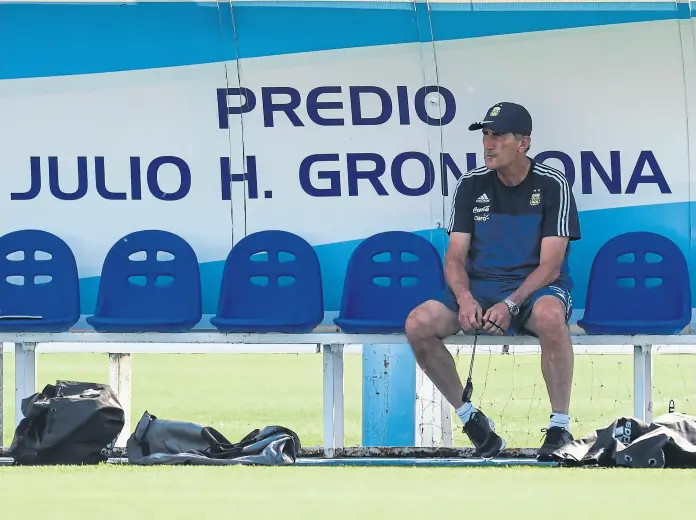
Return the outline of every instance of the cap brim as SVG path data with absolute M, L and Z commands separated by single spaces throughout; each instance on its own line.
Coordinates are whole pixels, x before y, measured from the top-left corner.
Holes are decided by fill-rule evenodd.
M 469 126 L 469 130 L 471 131 L 480 130 L 484 128 L 484 127 L 493 123 L 493 121 L 479 121 L 473 123 Z
M 525 133 L 514 127 L 507 126 L 505 121 L 480 121 L 474 123 L 469 126 L 469 130 L 473 131 L 482 129 L 487 128 L 493 132 L 497 134 L 515 133 L 516 132 Z

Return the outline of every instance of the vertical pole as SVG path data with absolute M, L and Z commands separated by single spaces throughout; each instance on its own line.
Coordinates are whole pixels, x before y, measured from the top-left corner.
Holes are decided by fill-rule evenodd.
M 131 404 L 131 387 L 132 373 L 131 354 L 122 353 L 118 354 L 109 353 L 109 362 L 110 385 L 117 397 L 124 411 L 125 419 L 124 426 L 115 443 L 115 447 L 125 447 L 130 434 Z
M 23 418 L 22 407 L 22 401 L 26 398 L 36 393 L 36 343 L 15 343 L 15 427 L 17 427 Z
M 652 345 L 644 345 L 644 384 L 645 392 L 644 390 L 645 402 L 645 420 L 647 423 L 651 423 L 653 419 L 653 389 L 652 376 L 653 372 L 652 357 Z
M 344 448 L 344 363 L 343 354 L 344 346 L 340 344 L 325 344 L 323 348 L 323 391 L 324 451 L 325 457 L 330 458 L 335 456 L 336 448 Z
M 652 410 L 653 406 L 652 399 L 652 366 L 651 345 L 634 345 L 634 416 L 639 419 L 648 423 L 652 422 Z

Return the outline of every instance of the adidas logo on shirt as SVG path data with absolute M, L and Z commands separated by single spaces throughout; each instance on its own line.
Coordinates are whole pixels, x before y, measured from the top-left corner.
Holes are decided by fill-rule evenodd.
M 485 193 L 482 195 L 477 199 L 476 198 L 476 203 L 489 203 L 490 201 L 486 194 Z

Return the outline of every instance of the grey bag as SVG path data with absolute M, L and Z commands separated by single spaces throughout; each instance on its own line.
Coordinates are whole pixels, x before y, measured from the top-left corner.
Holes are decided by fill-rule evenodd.
M 295 464 L 301 448 L 300 439 L 292 430 L 279 426 L 271 426 L 258 430 L 254 430 L 237 443 L 231 443 L 219 432 L 211 427 L 189 422 L 160 419 L 146 411 L 127 442 L 127 451 L 128 459 L 131 464 L 144 465 L 184 464 L 195 465 L 230 465 L 234 464 L 275 466 Z
M 580 439 L 575 440 L 556 450 L 553 454 L 554 459 L 567 466 L 583 466 L 649 468 L 696 468 L 696 417 L 680 413 L 668 413 L 657 418 L 650 424 L 632 417 L 621 417 L 605 428 L 600 429 Z

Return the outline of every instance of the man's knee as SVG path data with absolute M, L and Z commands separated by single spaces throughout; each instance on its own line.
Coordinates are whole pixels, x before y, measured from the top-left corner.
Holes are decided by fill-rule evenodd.
M 434 337 L 442 337 L 456 332 L 449 332 L 454 328 L 453 324 L 456 319 L 456 313 L 438 301 L 429 300 L 423 303 L 411 311 L 406 319 L 405 326 L 406 335 L 410 341 L 415 341 L 427 339 Z
M 536 335 L 542 338 L 551 338 L 567 334 L 568 327 L 566 317 L 566 309 L 563 303 L 559 299 L 554 296 L 544 295 L 535 302 L 531 314 L 530 325 L 532 326 Z
M 433 334 L 433 301 L 426 301 L 412 310 L 407 317 L 405 324 L 405 330 L 408 338 L 418 338 L 418 339 L 429 336 Z

